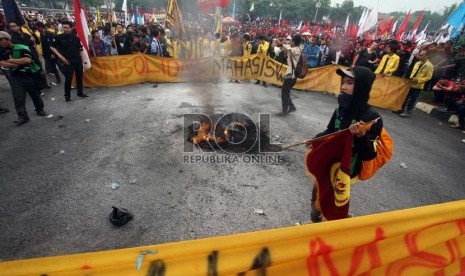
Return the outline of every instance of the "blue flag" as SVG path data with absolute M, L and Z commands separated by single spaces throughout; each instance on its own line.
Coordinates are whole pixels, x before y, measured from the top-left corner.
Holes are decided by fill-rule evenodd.
M 453 12 L 449 16 L 446 23 L 453 27 L 453 30 L 450 37 L 453 38 L 458 35 L 460 29 L 461 32 L 463 28 L 464 23 L 465 25 L 465 3 L 463 3 Z

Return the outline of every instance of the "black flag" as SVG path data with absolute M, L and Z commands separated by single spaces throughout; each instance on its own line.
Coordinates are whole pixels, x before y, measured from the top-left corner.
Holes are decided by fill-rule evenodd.
M 25 24 L 25 21 L 19 8 L 15 0 L 1 0 L 2 6 L 3 6 L 4 14 L 7 20 L 7 22 L 14 21 L 18 23 L 21 26 Z

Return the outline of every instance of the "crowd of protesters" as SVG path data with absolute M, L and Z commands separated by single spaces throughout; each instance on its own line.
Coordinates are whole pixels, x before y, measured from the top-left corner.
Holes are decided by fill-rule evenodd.
M 376 73 L 380 77 L 396 76 L 412 80 L 419 91 L 426 90 L 434 91 L 435 101 L 445 103 L 448 112 L 458 112 L 461 119 L 459 127 L 464 128 L 465 94 L 465 72 L 465 45 L 455 45 L 452 40 L 444 43 L 428 42 L 397 41 L 392 39 L 367 37 L 362 38 L 346 37 L 341 26 L 331 26 L 326 23 L 310 25 L 304 32 L 295 25 L 285 21 L 280 22 L 276 19 L 250 18 L 250 15 L 235 18 L 235 24 L 223 24 L 222 28 L 214 30 L 215 20 L 213 15 L 194 20 L 184 20 L 185 31 L 175 30 L 172 26 L 149 21 L 143 25 L 126 25 L 117 22 L 109 23 L 89 21 L 88 25 L 91 36 L 89 47 L 91 56 L 99 57 L 140 53 L 179 59 L 194 59 L 217 56 L 239 57 L 258 53 L 266 55 L 281 63 L 287 63 L 286 51 L 280 50 L 283 43 L 289 42 L 295 34 L 302 34 L 302 48 L 306 56 L 308 67 L 313 68 L 334 64 L 345 66 L 364 66 Z M 27 15 L 28 29 L 20 29 L 18 22 L 3 22 L 0 26 L 12 36 L 13 43 L 27 45 L 30 49 L 32 56 L 40 58 L 42 67 L 41 81 L 36 84 L 39 94 L 45 89 L 62 81 L 56 66 L 63 62 L 62 55 L 53 46 L 57 37 L 64 32 L 63 26 L 69 24 L 66 16 L 48 16 L 40 18 L 33 15 Z M 418 95 L 409 95 L 403 109 L 399 113 L 404 117 L 409 117 Z M 430 78 L 425 70 L 423 79 L 418 77 L 419 72 L 427 69 L 432 71 Z M 67 81 L 65 96 L 68 102 L 70 86 Z M 45 72 L 55 77 L 54 81 L 48 81 Z M 422 66 L 428 61 L 432 66 Z M 79 93 L 83 95 L 81 86 Z M 5 75 L 10 74 L 2 70 Z M 424 53 L 425 57 L 419 54 Z

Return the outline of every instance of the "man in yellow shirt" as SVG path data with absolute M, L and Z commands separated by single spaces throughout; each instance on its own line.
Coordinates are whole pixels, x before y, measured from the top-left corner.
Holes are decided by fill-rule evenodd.
M 248 34 L 244 34 L 243 37 L 243 43 L 242 48 L 243 46 L 243 51 L 242 53 L 244 57 L 250 56 L 252 51 L 252 44 L 250 42 L 250 35 Z
M 262 55 L 266 55 L 268 51 L 270 45 L 268 41 L 266 41 L 266 39 L 265 35 L 261 35 L 258 37 L 259 43 L 257 51 L 257 54 Z M 262 81 L 264 87 L 268 87 L 267 86 L 266 82 Z M 260 84 L 260 80 L 256 80 L 258 81 L 254 84 Z
M 418 55 L 419 61 L 415 64 L 410 76 L 410 78 L 412 85 L 410 89 L 407 97 L 403 105 L 402 113 L 398 112 L 400 116 L 405 118 L 410 117 L 412 111 L 415 106 L 416 100 L 420 93 L 423 89 L 426 82 L 431 80 L 433 73 L 434 67 L 428 59 L 427 51 L 421 51 Z
M 389 45 L 387 48 L 387 52 L 382 58 L 382 59 L 375 72 L 376 74 L 384 77 L 385 76 L 392 76 L 392 75 L 398 68 L 400 60 L 400 58 L 397 54 L 396 55 L 397 45 Z

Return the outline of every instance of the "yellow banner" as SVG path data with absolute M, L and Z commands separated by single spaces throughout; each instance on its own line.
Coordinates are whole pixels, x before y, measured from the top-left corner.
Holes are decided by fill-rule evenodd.
M 120 86 L 140 83 L 145 81 L 158 82 L 212 81 L 224 76 L 231 79 L 258 79 L 280 86 L 284 80 L 284 76 L 287 66 L 277 62 L 263 55 L 253 55 L 249 57 L 237 58 L 210 58 L 191 60 L 183 60 L 168 58 L 160 58 L 148 55 L 137 54 L 133 55 L 91 58 L 92 68 L 84 73 L 84 82 L 87 87 L 99 87 Z M 396 77 L 378 77 L 374 83 L 371 95 L 370 104 L 383 108 L 396 110 L 400 109 L 408 93 L 410 86 L 409 81 Z M 340 78 L 335 72 L 338 66 L 333 65 L 310 70 L 307 76 L 303 79 L 299 79 L 295 87 L 296 89 L 317 91 L 338 94 L 340 90 Z
M 455 275 L 465 272 L 465 201 L 453 202 L 335 221 L 234 235 L 127 249 L 6 262 L 0 263 L 0 274 L 12 276 L 19 275 L 179 275 L 185 276 L 206 275 L 310 275 L 356 275 L 364 273 L 368 275 Z

